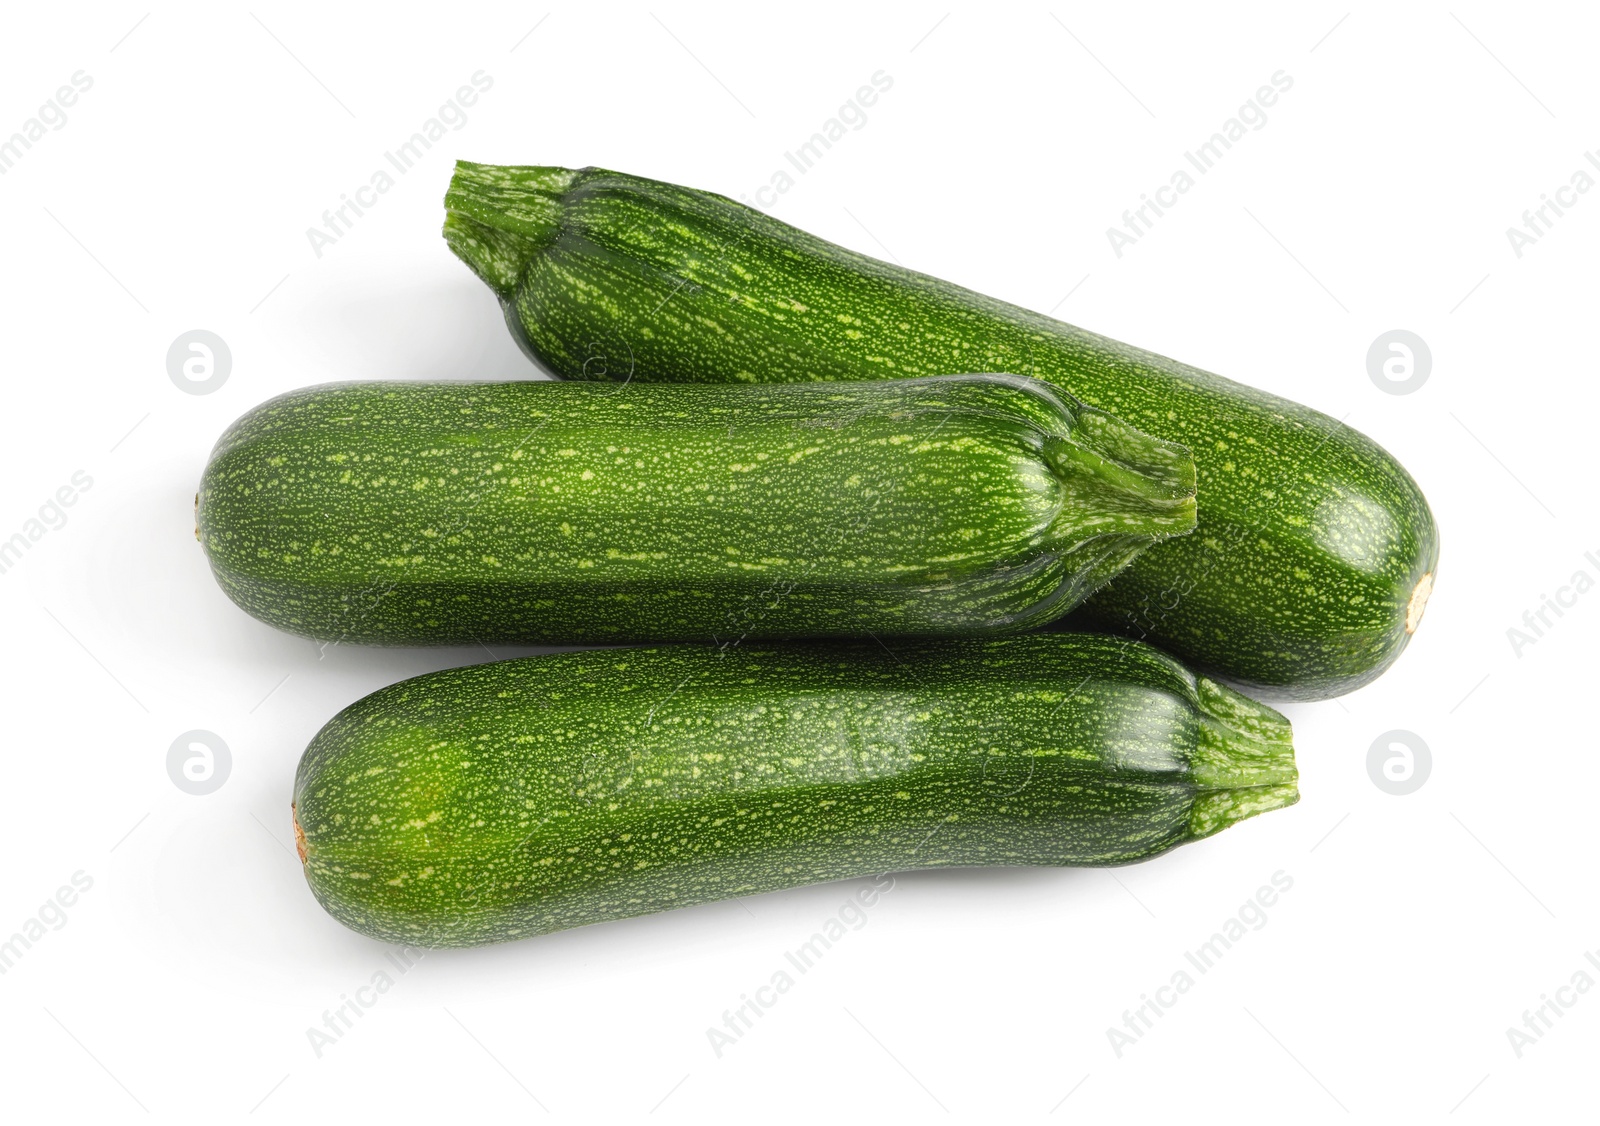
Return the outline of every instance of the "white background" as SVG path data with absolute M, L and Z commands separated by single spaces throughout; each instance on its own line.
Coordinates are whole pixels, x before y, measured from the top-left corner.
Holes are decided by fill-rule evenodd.
M 80 869 L 94 886 L 0 978 L 0 1112 L 7 1120 L 316 1121 L 434 1116 L 709 1121 L 1087 1120 L 1504 1121 L 1589 1105 L 1600 992 L 1585 994 L 1519 1059 L 1506 1035 L 1600 948 L 1593 870 L 1597 592 L 1586 595 L 1519 657 L 1506 633 L 1600 550 L 1594 500 L 1594 259 L 1600 192 L 1586 196 L 1518 259 L 1504 233 L 1600 149 L 1593 81 L 1594 24 L 1572 7 L 1125 6 L 878 10 L 823 6 L 626 9 L 289 4 L 29 7 L 7 12 L 0 84 L 0 136 L 18 127 L 80 69 L 94 85 L 0 180 L 5 216 L 0 539 L 18 531 L 80 469 L 94 484 L 0 581 L 5 718 L 0 937 L 21 926 Z M 813 887 L 422 960 L 319 1059 L 305 1031 L 385 967 L 384 948 L 341 928 L 314 903 L 290 848 L 291 775 L 305 742 L 340 707 L 403 676 L 487 658 L 483 651 L 318 649 L 251 620 L 221 595 L 192 536 L 191 498 L 211 444 L 233 417 L 283 390 L 334 379 L 525 377 L 490 294 L 437 235 L 452 160 L 606 166 L 752 198 L 797 147 L 880 69 L 894 86 L 771 210 L 800 227 L 1308 403 L 1376 437 L 1428 492 L 1443 533 L 1439 586 L 1420 634 L 1387 677 L 1342 701 L 1293 705 L 1304 800 L 1144 866 L 1114 871 L 1020 870 L 911 875 L 721 1059 L 705 1035 L 841 905 L 852 885 Z M 1294 88 L 1121 259 L 1104 234 L 1279 69 Z M 305 234 L 480 69 L 494 87 L 347 235 L 317 258 Z M 1139 1043 L 1115 1055 L 1106 1033 L 1280 869 L 1294 887 Z M 1397 327 L 1421 334 L 1434 355 L 1429 381 L 1404 397 L 1375 387 L 1364 358 L 1376 335 Z M 1385 794 L 1368 776 L 1368 746 L 1392 728 L 1414 732 L 1432 749 L 1432 774 L 1411 796 Z M 183 794 L 167 776 L 168 744 L 196 727 L 227 741 L 233 771 L 211 796 Z M 167 378 L 168 345 L 196 327 L 227 340 L 234 366 L 221 390 L 196 397 Z

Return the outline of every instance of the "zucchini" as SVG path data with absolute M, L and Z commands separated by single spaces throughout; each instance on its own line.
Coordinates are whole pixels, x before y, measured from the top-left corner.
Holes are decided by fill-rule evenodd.
M 893 871 L 954 866 L 1117 865 L 1143 860 L 1298 799 L 1289 721 L 1145 645 L 1102 635 L 1036 634 L 896 646 L 675 647 L 595 650 L 494 662 L 422 675 L 382 689 L 343 710 L 314 737 L 299 764 L 293 794 L 294 830 L 307 881 L 322 906 L 351 929 L 386 942 L 428 946 L 478 945 L 769 890 Z
M 600 169 L 489 166 L 462 162 L 448 190 L 444 234 L 451 247 L 500 297 L 512 332 L 532 359 L 562 378 L 739 381 L 850 380 L 1000 370 L 1043 378 L 1147 432 L 1191 447 L 1200 473 L 1197 534 L 1153 547 L 1088 603 L 1075 622 L 1147 638 L 1200 667 L 1264 690 L 1308 699 L 1338 694 L 1368 682 L 1395 660 L 1422 616 L 1438 555 L 1433 514 L 1415 483 L 1392 457 L 1361 434 L 1316 411 L 968 290 L 842 249 L 721 196 Z
M 218 442 L 197 495 L 197 532 L 221 587 L 246 611 L 279 628 L 317 638 L 388 644 L 511 643 L 571 644 L 883 633 L 940 635 L 1020 629 L 1059 617 L 1154 540 L 1193 528 L 1193 467 L 1187 450 L 1149 438 L 1039 382 L 1017 377 L 964 376 L 851 385 L 699 386 L 554 382 L 334 384 L 291 392 L 246 413 Z

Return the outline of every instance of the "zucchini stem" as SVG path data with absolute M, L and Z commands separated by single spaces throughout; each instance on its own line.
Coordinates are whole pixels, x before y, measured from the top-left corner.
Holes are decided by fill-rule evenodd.
M 1279 713 L 1205 677 L 1196 677 L 1196 695 L 1201 714 L 1196 753 L 1191 765 L 1196 781 L 1205 789 L 1196 799 L 1189 824 L 1194 840 L 1215 833 L 1243 820 L 1299 801 L 1291 724 Z
M 1070 408 L 1075 418 L 1069 434 L 1047 440 L 1044 453 L 1066 488 L 1067 498 L 1051 528 L 1052 539 L 1061 544 L 1076 544 L 1092 538 L 1111 536 L 1136 537 L 1145 543 L 1190 533 L 1196 525 L 1196 483 L 1193 459 L 1187 447 L 1151 436 L 1102 411 L 1075 402 Z
M 486 165 L 458 160 L 445 200 L 446 214 L 443 234 L 452 251 L 504 300 L 510 299 L 529 261 L 556 238 L 561 229 L 562 197 L 582 173 L 577 170 L 552 167 Z

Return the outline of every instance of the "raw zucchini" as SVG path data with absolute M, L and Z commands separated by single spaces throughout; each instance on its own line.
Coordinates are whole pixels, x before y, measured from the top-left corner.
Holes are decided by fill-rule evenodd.
M 1019 629 L 1059 617 L 1155 540 L 1193 528 L 1193 467 L 1188 452 L 1077 404 L 1042 382 L 1015 377 L 959 376 L 850 385 L 611 385 L 566 382 L 334 384 L 289 393 L 247 413 L 219 440 L 197 498 L 198 533 L 221 587 L 243 608 L 272 626 L 318 638 L 371 643 L 583 643 L 878 633 L 941 635 Z
M 1140 861 L 1298 799 L 1288 720 L 1135 641 L 1099 635 L 1045 634 L 900 646 L 676 647 L 588 651 L 494 662 L 423 675 L 379 690 L 345 709 L 317 734 L 301 759 L 293 794 L 295 833 L 308 882 L 321 904 L 347 927 L 386 942 L 432 946 L 476 945 L 781 888 L 901 870 L 954 866 L 1115 865 Z
M 1340 694 L 1373 679 L 1397 657 L 1420 619 L 1438 554 L 1435 521 L 1417 485 L 1394 459 L 1361 434 L 1313 410 L 921 274 L 852 253 L 720 196 L 599 169 L 488 166 L 462 162 L 446 197 L 445 236 L 453 250 L 499 294 L 511 330 L 531 357 L 558 376 L 595 379 L 744 381 L 849 380 L 999 370 L 1038 376 L 1152 434 L 1190 446 L 1200 472 L 1198 533 L 1151 549 L 1086 605 L 1074 621 L 1148 638 L 1204 669 L 1278 693 L 1311 698 Z M 1009 188 L 995 197 L 1013 208 L 1023 196 Z

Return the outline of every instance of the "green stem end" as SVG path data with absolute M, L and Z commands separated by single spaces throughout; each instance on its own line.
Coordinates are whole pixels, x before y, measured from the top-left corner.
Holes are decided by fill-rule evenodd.
M 1193 767 L 1196 778 L 1205 789 L 1196 799 L 1190 822 L 1191 839 L 1200 839 L 1259 814 L 1294 804 L 1299 798 L 1291 725 L 1280 713 L 1202 676 L 1196 678 L 1196 692 L 1201 713 L 1198 743 Z
M 1073 405 L 1074 424 L 1069 434 L 1050 440 L 1044 452 L 1066 486 L 1069 499 L 1052 530 L 1059 542 L 1108 535 L 1139 535 L 1154 540 L 1189 534 L 1196 525 L 1196 470 L 1189 448 L 1145 433 L 1117 418 L 1082 404 Z
M 583 174 L 580 170 L 540 166 L 501 166 L 458 161 L 445 199 L 446 215 L 443 234 L 452 251 L 504 300 L 510 299 L 529 261 L 560 235 L 564 195 Z

